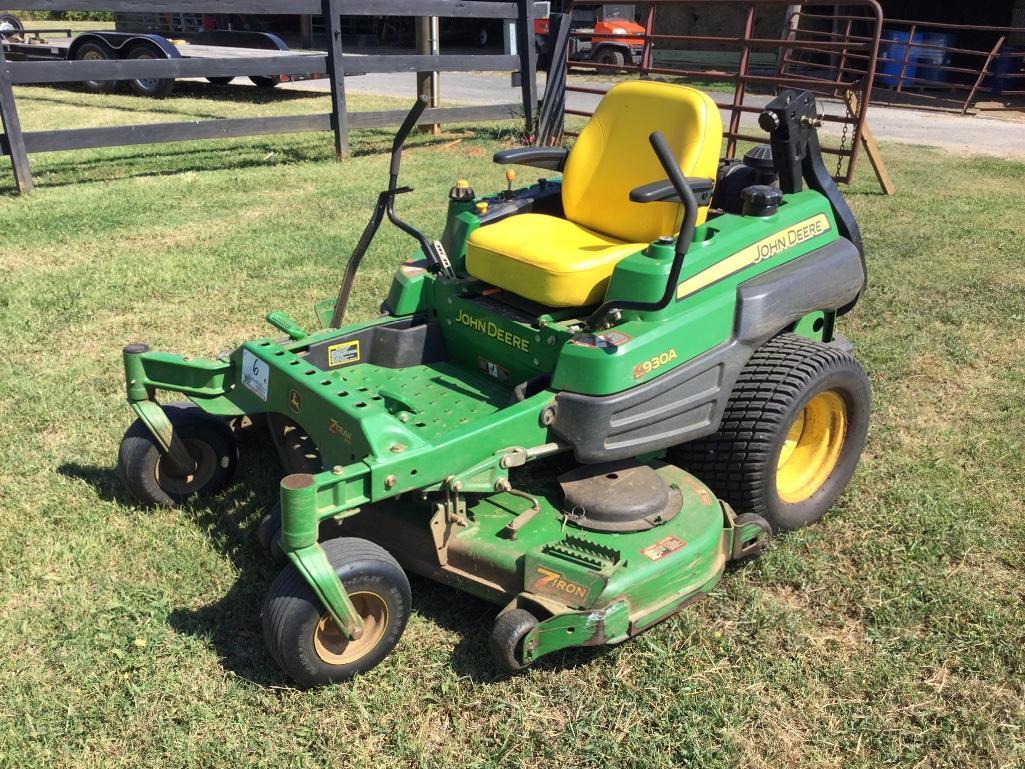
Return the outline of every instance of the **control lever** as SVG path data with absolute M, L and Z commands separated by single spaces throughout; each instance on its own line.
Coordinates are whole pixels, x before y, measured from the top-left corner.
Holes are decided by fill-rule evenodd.
M 394 210 L 394 200 L 396 195 L 412 191 L 411 186 L 398 187 L 402 151 L 405 141 L 425 110 L 428 101 L 425 96 L 420 96 L 409 111 L 392 142 L 388 189 L 379 193 L 372 215 L 347 263 L 330 322 L 330 328 L 337 328 L 341 325 L 358 268 L 385 216 L 397 227 L 415 239 L 428 260 L 428 269 L 433 272 L 440 272 L 450 277 L 454 276 L 450 262 L 439 253 L 437 242 L 432 243 L 419 231 L 398 217 Z

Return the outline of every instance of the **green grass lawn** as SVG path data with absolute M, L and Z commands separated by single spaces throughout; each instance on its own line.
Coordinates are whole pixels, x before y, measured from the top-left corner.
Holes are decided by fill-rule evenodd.
M 124 400 L 120 348 L 128 342 L 208 356 L 268 330 L 261 316 L 277 308 L 312 326 L 312 302 L 334 294 L 341 272 L 387 173 L 387 132 L 355 133 L 352 158 L 334 163 L 326 133 L 32 156 L 39 189 L 30 197 L 16 198 L 6 169 L 0 180 L 0 340 L 0 767 L 454 766 L 951 767 L 1015 766 L 1025 762 L 1025 609 L 1022 480 L 1025 367 L 1025 165 L 993 159 L 964 159 L 926 148 L 883 146 L 900 194 L 879 196 L 867 167 L 849 197 L 864 230 L 870 269 L 869 292 L 843 326 L 875 383 L 875 416 L 861 468 L 847 494 L 822 523 L 777 541 L 762 561 L 732 571 L 708 599 L 619 648 L 557 654 L 518 678 L 499 677 L 485 650 L 496 608 L 420 579 L 413 580 L 414 612 L 401 644 L 379 668 L 350 684 L 306 693 L 291 689 L 264 649 L 258 611 L 275 571 L 255 540 L 255 526 L 275 495 L 275 460 L 262 442 L 244 445 L 238 482 L 211 503 L 184 510 L 143 510 L 126 497 L 114 469 L 118 441 L 133 417 Z M 511 123 L 418 138 L 406 153 L 403 179 L 417 190 L 398 199 L 400 212 L 421 228 L 439 232 L 449 185 L 462 176 L 484 191 L 505 184 L 489 157 L 517 128 Z M 181 101 L 151 102 L 46 89 L 19 90 L 27 128 L 227 113 L 230 104 L 196 90 Z M 372 316 L 411 240 L 384 228 L 358 281 L 353 318 Z M 269 102 L 266 112 L 312 107 L 315 96 Z

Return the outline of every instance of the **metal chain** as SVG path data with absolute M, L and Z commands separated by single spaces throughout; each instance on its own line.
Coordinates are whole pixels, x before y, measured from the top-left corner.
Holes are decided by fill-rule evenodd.
M 836 172 L 835 176 L 839 178 L 841 174 L 843 159 L 843 151 L 846 147 L 848 137 L 849 125 L 848 121 L 844 121 L 840 145 L 841 152 L 838 156 Z

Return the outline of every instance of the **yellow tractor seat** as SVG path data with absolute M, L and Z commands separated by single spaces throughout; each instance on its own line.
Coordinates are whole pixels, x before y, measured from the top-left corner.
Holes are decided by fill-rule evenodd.
M 491 284 L 549 306 L 572 307 L 588 306 L 602 300 L 607 282 L 619 260 L 646 247 L 647 243 L 623 242 L 558 217 L 532 213 L 527 213 L 508 218 L 477 230 L 471 236 L 467 253 L 471 274 Z
M 636 203 L 629 200 L 630 190 L 665 178 L 665 173 L 648 141 L 652 131 L 662 131 L 685 176 L 715 179 L 722 139 L 722 126 L 717 105 L 705 94 L 689 87 L 650 81 L 629 81 L 610 88 L 572 147 L 565 164 L 561 194 L 565 218 L 533 213 L 512 216 L 474 230 L 467 241 L 466 268 L 471 276 L 523 297 L 551 307 L 578 307 L 601 302 L 616 263 L 662 235 L 678 233 L 682 217 L 682 205 L 674 202 Z M 702 224 L 708 209 L 700 209 L 697 222 Z

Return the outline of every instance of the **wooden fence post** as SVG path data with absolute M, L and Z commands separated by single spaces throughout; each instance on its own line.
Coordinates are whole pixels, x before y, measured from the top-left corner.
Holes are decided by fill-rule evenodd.
M 341 13 L 340 0 L 323 0 L 323 13 L 328 36 L 327 55 L 328 72 L 331 85 L 332 116 L 331 121 L 334 132 L 336 153 L 339 158 L 345 157 L 349 151 L 347 109 L 346 105 L 343 56 L 340 19 Z
M 2 46 L 0 46 L 0 121 L 3 127 L 8 153 L 11 158 L 15 182 L 19 193 L 24 194 L 32 191 L 34 187 L 19 118 L 14 98 L 10 76 Z
M 534 38 L 534 17 L 533 0 L 518 0 L 518 52 L 521 64 L 520 72 L 524 109 L 525 132 L 528 137 L 532 137 L 536 130 L 535 121 L 535 116 L 538 106 L 536 68 L 536 48 Z

